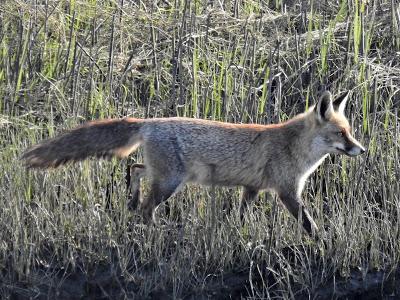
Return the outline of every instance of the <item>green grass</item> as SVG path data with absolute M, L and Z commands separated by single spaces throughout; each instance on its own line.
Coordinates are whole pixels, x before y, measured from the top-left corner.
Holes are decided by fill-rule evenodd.
M 206 1 L 162 1 L 158 3 L 142 1 L 74 1 L 18 2 L 5 0 L 0 5 L 0 292 L 5 297 L 32 297 L 40 292 L 42 297 L 61 291 L 59 297 L 66 298 L 94 296 L 115 298 L 154 297 L 163 293 L 178 298 L 215 292 L 228 297 L 229 292 L 222 290 L 222 281 L 228 282 L 232 276 L 240 281 L 242 297 L 258 298 L 294 298 L 320 295 L 322 288 L 337 279 L 383 271 L 389 283 L 398 267 L 400 254 L 400 125 L 399 118 L 400 52 L 398 6 L 394 1 L 331 1 L 306 3 L 302 1 L 230 1 L 210 3 Z M 184 116 L 228 121 L 265 124 L 287 119 L 313 104 L 325 87 L 335 94 L 351 89 L 351 101 L 347 113 L 356 132 L 355 136 L 368 147 L 368 153 L 358 158 L 332 157 L 311 176 L 304 194 L 305 201 L 320 228 L 325 244 L 308 239 L 273 194 L 263 193 L 258 204 L 246 214 L 246 224 L 241 226 L 237 210 L 240 190 L 189 186 L 169 200 L 170 218 L 162 205 L 158 211 L 160 225 L 142 226 L 139 214 L 127 210 L 128 188 L 126 182 L 127 165 L 141 160 L 141 152 L 126 160 L 89 161 L 51 171 L 26 170 L 18 158 L 28 146 L 87 120 L 108 117 L 133 116 L 137 117 Z M 224 212 L 225 203 L 233 203 L 233 212 L 229 215 Z M 71 294 L 67 294 L 64 287 L 71 287 Z

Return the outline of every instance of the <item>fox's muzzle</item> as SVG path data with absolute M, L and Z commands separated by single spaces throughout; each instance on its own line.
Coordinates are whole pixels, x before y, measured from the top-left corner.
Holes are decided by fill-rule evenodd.
M 334 144 L 335 148 L 340 152 L 346 155 L 351 157 L 359 155 L 365 153 L 365 148 L 356 140 L 350 135 L 349 135 L 344 138 L 346 138 L 346 142 L 345 144 L 337 143 Z
M 343 151 L 346 155 L 351 156 L 356 156 L 365 153 L 366 150 L 365 149 L 363 146 L 359 145 L 360 146 L 355 146 L 350 148 L 346 148 L 346 149 L 347 150 Z
M 339 149 L 342 150 L 346 155 L 351 156 L 356 156 L 365 153 L 366 150 L 365 149 L 358 141 L 351 137 L 350 138 L 350 143 L 343 148 L 345 149 Z

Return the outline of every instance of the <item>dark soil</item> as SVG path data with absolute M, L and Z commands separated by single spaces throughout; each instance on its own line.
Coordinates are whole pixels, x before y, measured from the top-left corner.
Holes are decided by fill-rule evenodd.
M 62 270 L 53 270 L 51 277 L 40 272 L 30 277 L 35 278 L 35 282 L 27 282 L 21 281 L 17 284 L 1 283 L 1 299 L 85 299 L 173 299 L 172 291 L 164 290 L 154 291 L 145 298 L 138 296 L 139 285 L 120 275 L 120 271 L 108 266 L 102 265 L 96 267 L 91 274 L 82 272 L 78 268 L 71 272 L 66 272 Z M 400 299 L 400 268 L 395 272 L 389 273 L 382 271 L 370 272 L 363 277 L 359 271 L 352 271 L 348 278 L 338 277 L 320 287 L 311 295 L 307 293 L 297 294 L 296 299 L 321 299 Z M 189 292 L 184 298 L 189 299 L 238 299 L 249 296 L 250 287 L 248 270 L 235 273 L 227 274 L 220 278 L 215 278 L 203 288 Z M 261 278 L 253 278 L 253 286 L 261 282 Z

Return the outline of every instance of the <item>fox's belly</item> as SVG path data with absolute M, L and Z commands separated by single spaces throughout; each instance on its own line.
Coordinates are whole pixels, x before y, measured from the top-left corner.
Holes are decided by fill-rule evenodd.
M 261 167 L 247 166 L 238 166 L 227 164 L 224 165 L 208 164 L 200 162 L 193 162 L 186 168 L 187 176 L 184 181 L 197 183 L 203 185 L 234 186 L 250 186 L 261 189 L 268 188 L 263 186 L 263 171 Z

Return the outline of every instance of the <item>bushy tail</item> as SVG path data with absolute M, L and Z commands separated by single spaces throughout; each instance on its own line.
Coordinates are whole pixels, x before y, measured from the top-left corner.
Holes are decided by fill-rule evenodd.
M 81 126 L 66 132 L 54 138 L 46 140 L 28 149 L 22 156 L 26 166 L 32 168 L 46 168 L 57 167 L 71 161 L 78 161 L 83 160 L 91 156 L 102 157 L 116 156 L 121 157 L 125 157 L 135 150 L 140 142 L 139 129 L 142 123 L 139 119 L 125 118 L 123 119 L 113 119 L 88 122 Z

